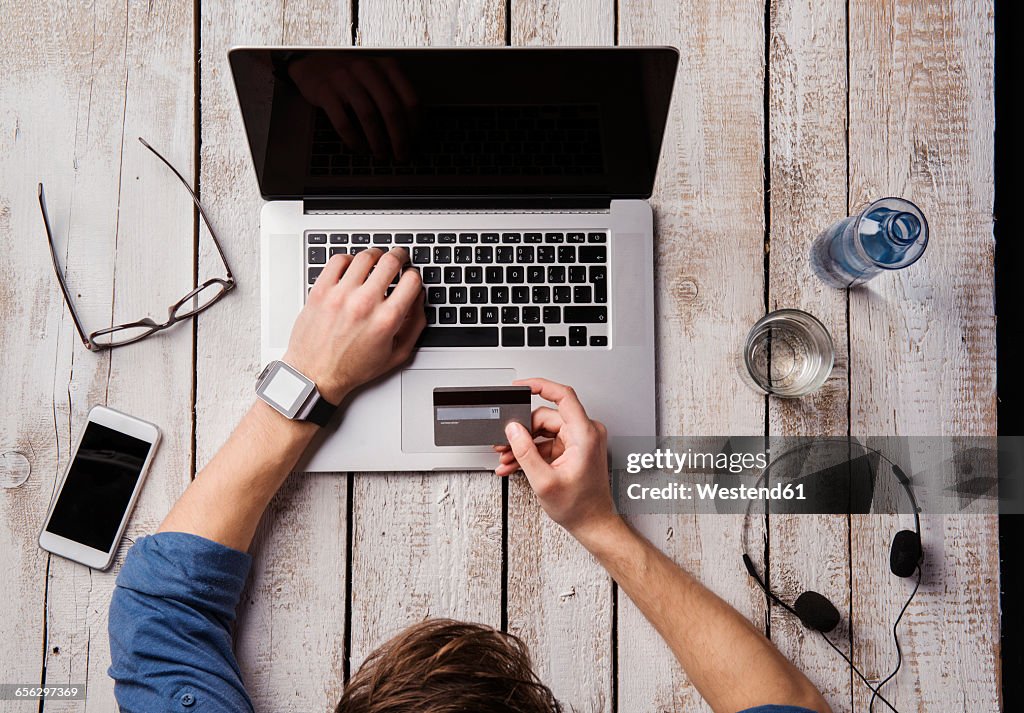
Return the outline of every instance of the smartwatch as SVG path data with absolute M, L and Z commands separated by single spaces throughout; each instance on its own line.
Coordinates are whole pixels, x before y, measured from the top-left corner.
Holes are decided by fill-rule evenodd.
M 337 408 L 321 396 L 314 382 L 283 361 L 274 360 L 267 365 L 257 379 L 256 390 L 257 396 L 287 418 L 292 420 L 307 421 L 322 427 L 327 425 Z

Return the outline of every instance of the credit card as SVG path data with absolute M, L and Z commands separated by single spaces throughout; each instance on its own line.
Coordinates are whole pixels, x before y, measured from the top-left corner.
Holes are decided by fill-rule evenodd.
M 433 391 L 434 423 L 434 442 L 436 446 L 469 446 L 507 444 L 504 428 L 511 421 L 517 421 L 529 430 L 531 422 L 531 389 L 527 386 L 491 386 L 487 387 L 436 387 Z

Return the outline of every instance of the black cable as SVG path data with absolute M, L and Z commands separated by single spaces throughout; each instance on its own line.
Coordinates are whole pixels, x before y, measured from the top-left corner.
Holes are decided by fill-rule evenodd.
M 873 706 L 876 698 L 884 703 L 895 713 L 901 713 L 881 693 L 881 688 L 889 682 L 898 672 L 902 663 L 902 653 L 897 634 L 898 625 L 919 589 L 924 573 L 919 565 L 917 571 L 918 576 L 915 586 L 894 622 L 892 630 L 897 652 L 897 664 L 891 673 L 876 686 L 872 686 L 863 674 L 856 668 L 851 659 L 844 654 L 824 633 L 819 632 L 824 640 L 846 661 L 864 684 L 871 690 L 873 694 L 870 700 L 868 709 L 869 713 L 873 713 Z
M 900 611 L 892 627 L 893 637 L 897 651 L 897 663 L 892 672 L 875 687 L 868 680 L 856 667 L 850 657 L 845 654 L 821 631 L 818 632 L 826 642 L 850 667 L 867 688 L 873 692 L 869 702 L 868 713 L 873 713 L 873 706 L 876 699 L 881 700 L 894 713 L 901 712 L 881 694 L 880 689 L 896 676 L 902 665 L 902 653 L 897 634 L 898 626 L 919 588 L 924 575 L 920 563 L 917 567 L 917 581 L 910 595 Z M 742 529 L 741 542 L 743 550 L 742 560 L 749 574 L 770 599 L 798 618 L 796 611 L 775 594 L 761 577 L 748 554 L 748 527 L 752 504 L 750 500 L 745 511 Z M 893 474 L 906 493 L 912 506 L 915 528 L 919 543 L 921 539 L 920 508 L 914 495 L 910 479 L 896 463 L 876 449 L 865 446 L 860 446 L 866 451 L 871 451 L 890 464 Z M 767 476 L 771 463 L 761 474 L 756 485 L 760 484 Z M 799 446 L 782 454 L 781 458 L 805 446 Z
M 870 701 L 868 709 L 869 713 L 873 713 L 873 706 L 876 696 L 880 695 L 879 691 L 885 685 L 896 675 L 900 668 L 902 663 L 902 652 L 898 638 L 897 629 L 902 618 L 916 594 L 921 584 L 923 573 L 919 564 L 917 570 L 917 581 L 911 593 L 895 621 L 892 628 L 893 638 L 897 652 L 897 664 L 891 673 L 877 685 Z
M 881 701 L 887 705 L 894 713 L 901 713 L 886 698 L 879 693 L 875 689 L 861 672 L 856 668 L 851 659 L 844 654 L 823 632 L 818 632 L 821 636 L 832 648 L 838 654 L 847 662 L 866 687 L 873 691 Z

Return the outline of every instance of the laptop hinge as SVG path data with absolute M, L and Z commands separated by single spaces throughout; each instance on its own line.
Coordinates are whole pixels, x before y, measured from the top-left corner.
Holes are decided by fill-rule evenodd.
M 325 214 L 359 212 L 533 212 L 607 212 L 610 208 L 611 198 L 607 196 L 466 196 L 432 197 L 361 196 L 340 198 L 307 198 L 302 202 L 305 214 Z

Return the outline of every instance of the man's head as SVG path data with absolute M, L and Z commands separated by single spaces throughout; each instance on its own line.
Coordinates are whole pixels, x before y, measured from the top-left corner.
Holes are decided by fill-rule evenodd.
M 516 637 L 485 626 L 442 619 L 432 619 L 410 627 L 374 651 L 352 677 L 335 713 L 450 713 L 470 711 L 485 713 L 561 713 L 561 708 L 549 689 L 534 675 L 525 645 Z

